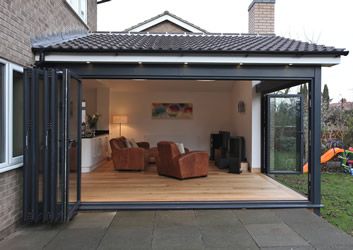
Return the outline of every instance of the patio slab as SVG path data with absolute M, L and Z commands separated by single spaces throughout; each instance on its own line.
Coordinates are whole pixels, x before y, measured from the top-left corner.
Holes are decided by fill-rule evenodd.
M 281 247 L 302 246 L 309 246 L 309 243 L 307 242 L 294 231 L 285 224 L 283 223 L 279 223 L 277 224 L 254 224 L 246 225 L 247 230 L 248 230 L 256 242 L 260 247 Z
M 288 249 L 306 250 L 315 249 L 353 249 L 353 238 L 328 223 L 308 210 L 304 209 L 283 209 L 273 210 L 195 210 L 173 211 L 129 211 L 107 212 L 80 212 L 69 224 L 54 226 L 24 226 L 1 242 L 0 249 L 149 249 L 153 250 L 166 249 L 273 249 L 277 250 Z

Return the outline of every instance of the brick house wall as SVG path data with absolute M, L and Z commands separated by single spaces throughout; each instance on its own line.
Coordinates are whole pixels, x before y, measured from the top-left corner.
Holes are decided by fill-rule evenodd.
M 173 23 L 168 21 L 165 21 L 158 24 L 144 30 L 142 31 L 145 32 L 157 32 L 162 33 L 166 32 L 171 33 L 180 33 L 189 32 L 189 31 Z
M 6 60 L 22 66 L 31 66 L 34 62 L 34 57 L 31 50 L 32 41 L 43 38 L 59 36 L 66 34 L 87 32 L 90 30 L 95 31 L 97 26 L 97 9 L 96 0 L 88 0 L 87 7 L 87 26 L 64 0 L 0 0 L 0 57 Z M 22 216 L 22 169 L 20 168 L 3 173 L 0 173 L 0 240 L 7 235 L 14 231 Z
M 88 25 L 86 25 L 64 0 L 2 0 L 0 3 L 0 38 L 1 42 L 0 51 L 0 57 L 4 58 L 21 65 L 31 65 L 34 61 L 33 55 L 31 49 L 32 40 L 35 40 L 47 37 L 58 36 L 64 34 L 86 32 L 89 30 L 96 31 L 97 19 L 96 0 L 88 0 Z

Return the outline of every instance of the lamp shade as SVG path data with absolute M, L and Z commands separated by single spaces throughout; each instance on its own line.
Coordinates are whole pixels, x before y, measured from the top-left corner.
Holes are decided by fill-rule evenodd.
M 124 124 L 128 123 L 128 116 L 126 115 L 113 115 L 112 119 L 112 123 L 115 124 Z

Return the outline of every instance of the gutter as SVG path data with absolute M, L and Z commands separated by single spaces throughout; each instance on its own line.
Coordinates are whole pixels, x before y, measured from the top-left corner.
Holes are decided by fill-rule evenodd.
M 47 62 L 64 63 L 97 63 L 144 64 L 188 64 L 237 65 L 290 65 L 315 65 L 332 66 L 340 63 L 340 56 L 332 55 L 315 54 L 302 56 L 293 54 L 293 55 L 288 54 L 284 55 L 258 54 L 249 55 L 245 54 L 184 54 L 170 54 L 139 54 L 135 53 L 131 54 L 103 53 L 46 53 L 46 51 L 40 51 L 40 53 L 35 55 L 35 60 L 41 63 Z
M 110 1 L 112 0 L 100 0 L 102 1 L 97 1 L 97 5 L 100 4 L 105 3 Z

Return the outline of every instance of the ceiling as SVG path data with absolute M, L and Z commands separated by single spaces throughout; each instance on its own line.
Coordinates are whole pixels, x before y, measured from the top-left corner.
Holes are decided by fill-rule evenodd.
M 130 80 L 132 79 L 124 80 L 120 80 L 114 79 L 110 80 L 104 79 L 88 79 L 83 81 L 83 88 L 108 88 L 113 91 L 128 92 L 136 92 L 157 91 L 162 92 L 166 91 L 195 92 L 227 92 L 232 90 L 232 86 L 240 81 L 210 81 L 188 80 Z

